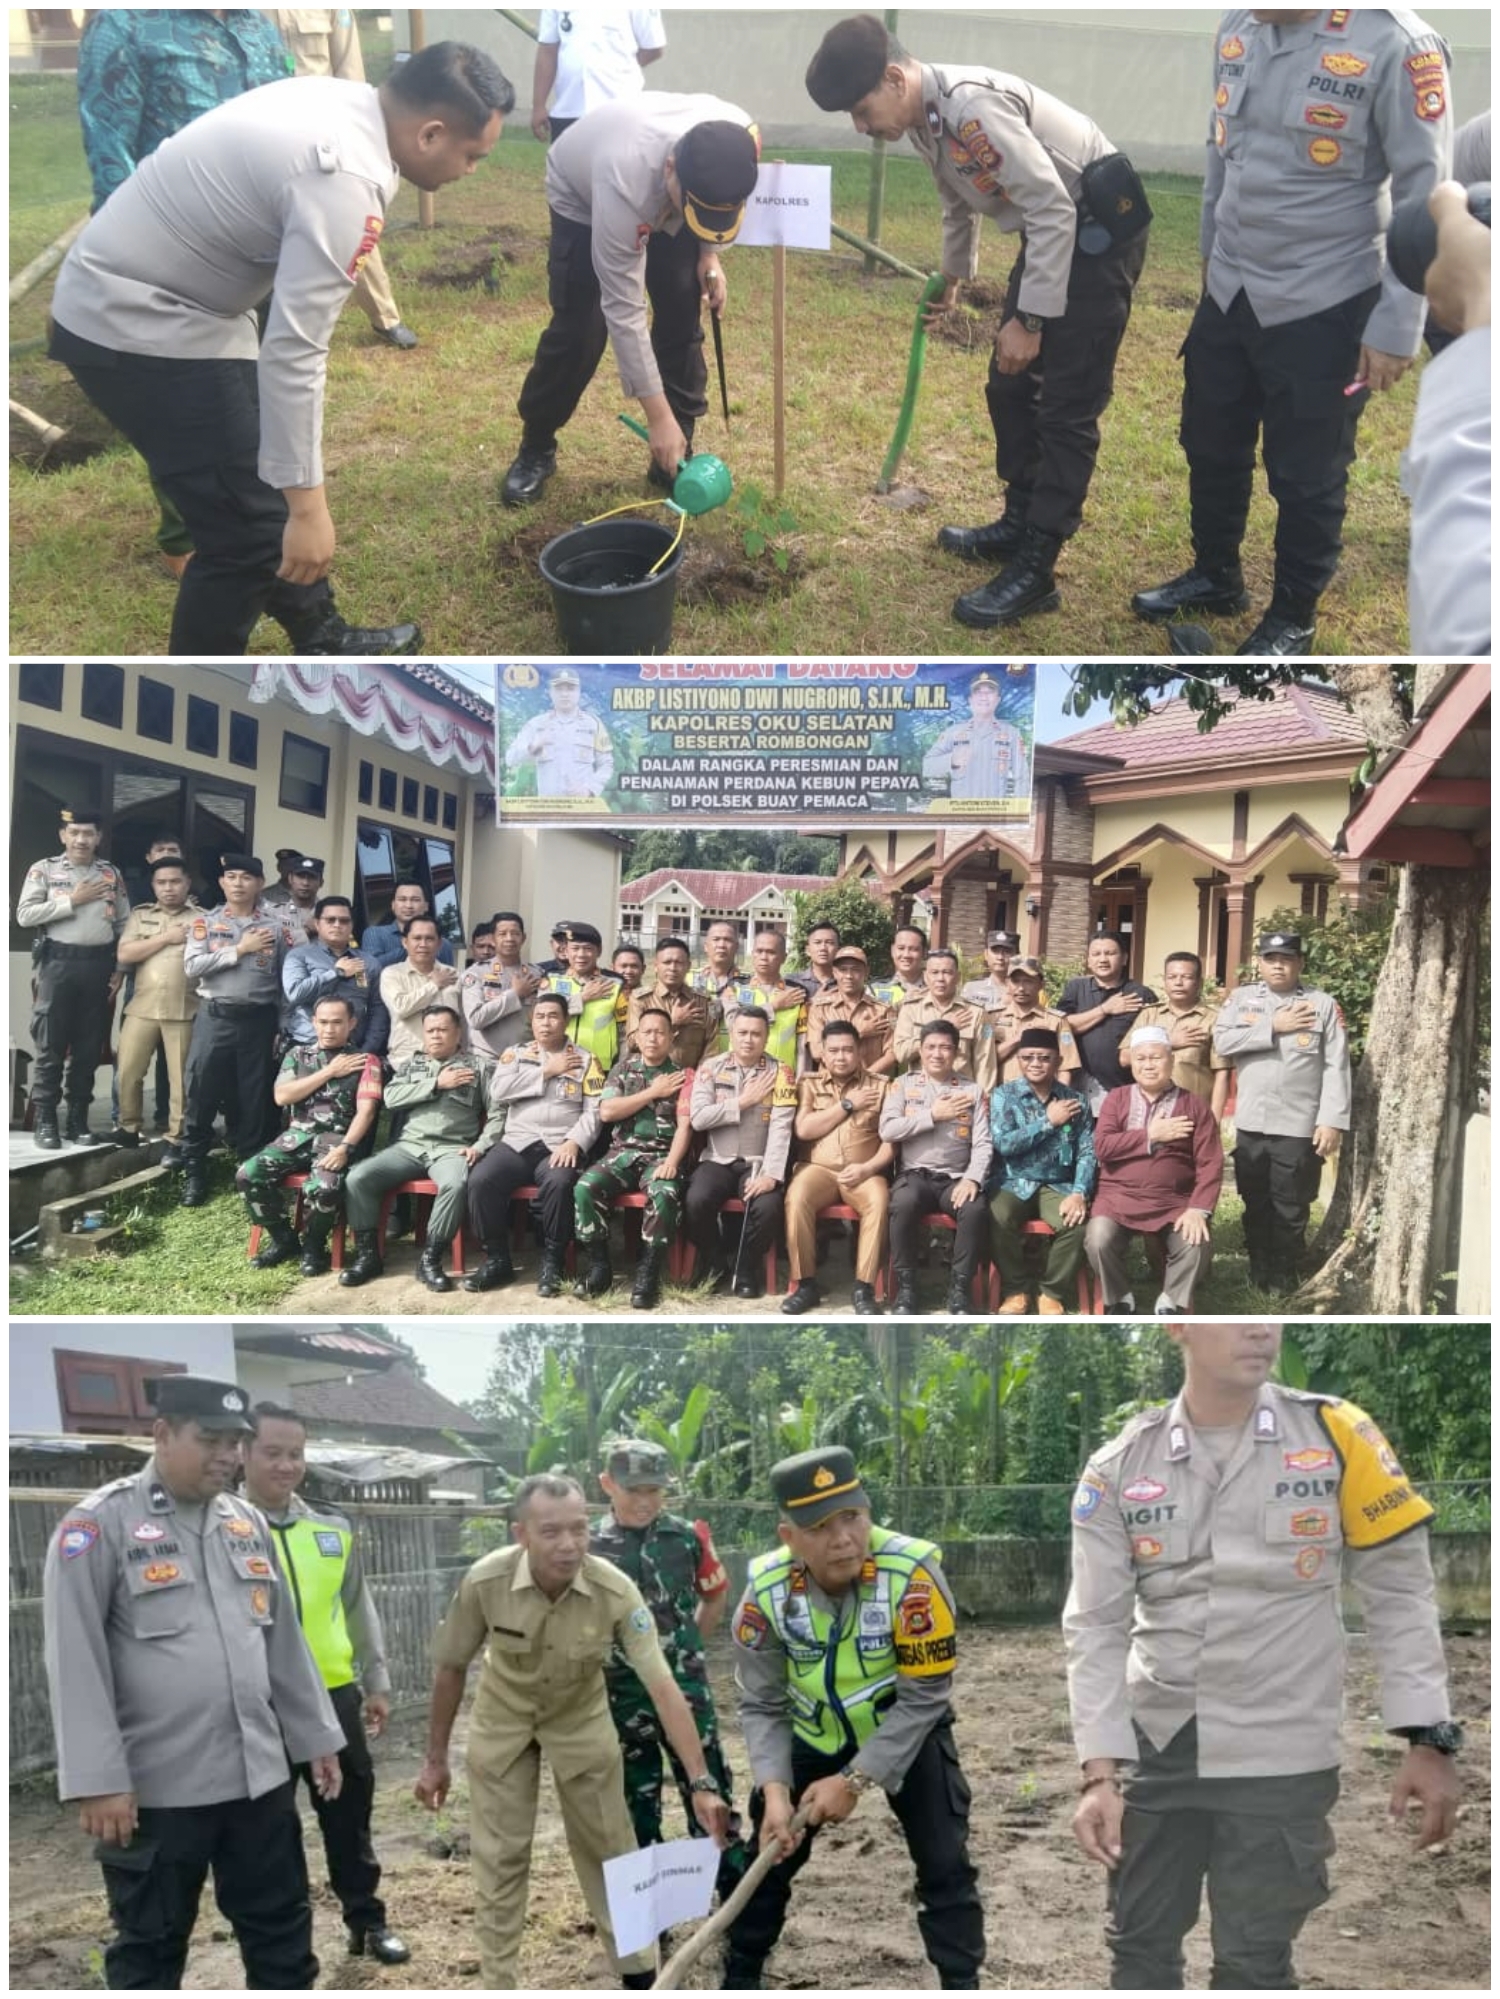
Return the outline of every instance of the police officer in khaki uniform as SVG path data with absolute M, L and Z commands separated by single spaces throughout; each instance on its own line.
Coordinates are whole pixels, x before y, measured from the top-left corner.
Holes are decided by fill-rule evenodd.
M 949 1313 L 968 1313 L 973 1276 L 986 1245 L 989 1213 L 981 1196 L 993 1157 L 986 1092 L 975 1080 L 955 1073 L 961 1038 L 952 1021 L 933 1020 L 922 1030 L 919 1071 L 898 1076 L 886 1091 L 879 1118 L 880 1137 L 896 1147 L 896 1175 L 890 1204 L 890 1230 L 897 1289 L 891 1310 L 899 1316 L 918 1312 L 916 1284 L 920 1223 L 929 1214 L 940 1212 L 954 1221 L 956 1233 L 948 1296 Z
M 330 76 L 363 83 L 365 75 L 357 20 L 353 8 L 321 9 L 264 9 L 277 27 L 292 58 L 297 76 Z M 396 350 L 410 350 L 418 344 L 417 336 L 402 320 L 377 246 L 362 264 L 355 283 L 354 297 L 378 338 Z
M 495 1065 L 490 1057 L 461 1052 L 462 1021 L 450 1003 L 436 1003 L 424 1015 L 424 1048 L 397 1069 L 384 1090 L 389 1109 L 403 1112 L 399 1139 L 352 1168 L 345 1184 L 345 1211 L 355 1235 L 356 1256 L 340 1275 L 341 1285 L 358 1286 L 384 1273 L 377 1233 L 384 1194 L 408 1180 L 431 1179 L 437 1187 L 416 1275 L 428 1289 L 444 1293 L 453 1287 L 443 1267 L 444 1254 L 463 1221 L 467 1173 L 496 1144 L 504 1125 L 503 1113 L 488 1102 Z
M 240 1160 L 248 1159 L 270 1141 L 279 1123 L 273 1101 L 273 1052 L 282 1003 L 281 973 L 288 953 L 305 941 L 300 920 L 286 909 L 268 909 L 262 897 L 264 872 L 260 859 L 240 853 L 221 856 L 223 904 L 193 921 L 184 956 L 185 972 L 200 1001 L 193 1025 L 186 1068 L 186 1111 L 182 1148 L 184 1178 L 181 1205 L 194 1208 L 208 1202 L 207 1160 L 216 1112 L 223 1106 L 230 1148 Z
M 735 1295 L 751 1300 L 765 1295 L 760 1261 L 782 1218 L 786 1174 L 796 1102 L 796 1086 L 790 1069 L 765 1052 L 771 1022 L 764 1008 L 748 1004 L 738 1009 L 730 1029 L 731 1053 L 707 1059 L 697 1070 L 689 1103 L 692 1129 L 706 1134 L 706 1145 L 690 1175 L 685 1202 L 685 1229 L 696 1250 L 698 1283 L 714 1288 L 728 1280 Z M 719 1216 L 724 1203 L 736 1197 L 745 1203 L 740 1240 L 732 1270 L 726 1264 Z
M 549 1762 L 576 1875 L 599 1933 L 627 1988 L 649 1988 L 655 1977 L 647 1951 L 617 1960 L 603 1879 L 603 1861 L 636 1850 L 623 1792 L 621 1751 L 607 1701 L 604 1667 L 617 1647 L 654 1701 L 664 1735 L 686 1770 L 698 1823 L 722 1848 L 729 1812 L 707 1767 L 692 1715 L 663 1655 L 653 1619 L 634 1583 L 607 1561 L 588 1553 L 589 1523 L 583 1492 L 573 1479 L 541 1474 L 522 1480 L 512 1500 L 516 1545 L 486 1554 L 462 1578 L 433 1644 L 434 1677 L 426 1757 L 414 1793 L 429 1810 L 440 1810 L 450 1789 L 449 1745 L 471 1661 L 485 1652 L 466 1751 L 476 1923 L 485 1988 L 515 1990 L 524 1925 L 541 1756 Z
M 764 1964 L 782 1931 L 796 1874 L 807 1861 L 817 1827 L 849 1819 L 868 1791 L 883 1789 L 914 1861 L 917 1919 L 925 1949 L 944 1989 L 975 1989 L 985 1954 L 983 1911 L 967 1846 L 970 1794 L 952 1735 L 952 1688 L 957 1655 L 956 1607 L 935 1544 L 876 1526 L 851 1452 L 831 1446 L 781 1461 L 769 1475 L 780 1513 L 779 1548 L 755 1558 L 732 1624 L 743 1729 L 755 1787 L 750 1810 L 762 1847 L 777 1845 L 782 1854 L 730 1928 L 723 1989 L 760 1989 Z M 789 1824 L 798 1805 L 809 1811 L 809 1830 L 792 1837 Z
M 690 953 L 684 940 L 669 937 L 658 943 L 654 952 L 654 979 L 629 995 L 624 1044 L 633 1049 L 641 1012 L 656 1006 L 666 1011 L 672 1026 L 671 1057 L 675 1066 L 694 1070 L 716 1041 L 722 1015 L 718 998 L 704 991 L 693 989 L 689 982 Z
M 63 1096 L 65 1061 L 67 1106 L 65 1134 L 69 1142 L 93 1144 L 87 1123 L 95 1074 L 108 1040 L 116 947 L 130 912 L 124 879 L 110 863 L 96 860 L 101 828 L 96 813 L 66 809 L 61 814 L 63 852 L 28 869 L 15 910 L 18 926 L 41 932 L 33 948 L 36 972 L 31 1034 L 36 1054 L 31 1085 L 35 1143 L 41 1150 L 61 1148 L 57 1109 Z
M 168 1147 L 159 1162 L 167 1166 L 178 1165 L 185 1107 L 185 1066 L 198 1000 L 187 983 L 184 952 L 192 924 L 203 912 L 192 898 L 190 876 L 182 857 L 173 855 L 153 862 L 148 869 L 153 900 L 132 909 L 116 949 L 118 966 L 133 973 L 134 983 L 124 1011 L 118 1042 L 119 1123 L 111 1138 L 132 1147 L 141 1142 L 145 1077 L 157 1052 L 164 1050 L 169 1084 Z
M 236 1384 L 178 1373 L 146 1382 L 155 1410 L 152 1458 L 139 1474 L 107 1484 L 67 1511 L 49 1546 L 43 1587 L 46 1658 L 61 1799 L 78 1801 L 81 1829 L 96 1841 L 116 1934 L 104 1953 L 110 1988 L 178 1989 L 204 1883 L 212 1869 L 216 1903 L 236 1934 L 250 1987 L 310 1990 L 317 1976 L 307 1873 L 289 1760 L 311 1765 L 311 1779 L 328 1797 L 337 1793 L 343 1733 L 302 1635 L 266 1523 L 259 1511 L 231 1494 L 240 1438 L 249 1433 L 248 1397 Z
M 528 720 L 504 751 L 507 770 L 513 771 L 530 762 L 535 768 L 535 795 L 541 799 L 599 799 L 612 778 L 614 766 L 613 745 L 606 725 L 590 710 L 581 707 L 581 680 L 574 668 L 553 670 L 549 682 L 551 707 Z
M 1161 984 L 1165 1000 L 1144 1007 L 1135 1015 L 1134 1029 L 1159 1025 L 1168 1031 L 1173 1052 L 1172 1083 L 1209 1103 L 1213 1116 L 1223 1119 L 1233 1075 L 1230 1060 L 1214 1044 L 1213 1033 L 1222 1008 L 1203 999 L 1204 969 L 1201 957 L 1186 950 L 1170 952 L 1165 959 Z M 1128 1036 L 1119 1049 L 1121 1067 L 1130 1069 Z
M 807 72 L 807 90 L 823 110 L 848 112 L 857 131 L 891 143 L 907 137 L 931 170 L 942 203 L 944 293 L 931 311 L 934 318 L 955 305 L 961 281 L 976 275 L 982 220 L 989 215 L 1003 233 L 1021 235 L 986 385 L 998 476 L 1007 491 L 1003 518 L 979 528 L 942 529 L 938 545 L 975 560 L 1005 559 L 1007 565 L 991 583 L 956 600 L 954 615 L 966 626 L 991 627 L 1058 606 L 1052 567 L 1064 542 L 1078 530 L 1099 447 L 1099 419 L 1112 394 L 1114 368 L 1144 258 L 1151 211 L 1138 175 L 1087 116 L 1019 77 L 978 65 L 929 66 L 908 55 L 877 17 L 866 13 L 837 24 L 825 37 Z
M 1205 1883 L 1212 1915 L 1213 1987 L 1262 1990 L 1296 1985 L 1290 1949 L 1307 1916 L 1327 1899 L 1344 1675 L 1341 1583 L 1360 1597 L 1387 1730 L 1408 1740 L 1390 1801 L 1394 1817 L 1421 1803 L 1420 1847 L 1446 1840 L 1455 1824 L 1458 1786 L 1451 1759 L 1462 1738 L 1451 1722 L 1428 1539 L 1432 1507 L 1415 1493 L 1379 1428 L 1353 1404 L 1272 1384 L 1281 1331 L 1275 1323 L 1183 1321 L 1169 1330 L 1185 1352 L 1185 1387 L 1172 1405 L 1145 1410 L 1091 1458 L 1073 1499 L 1073 1579 L 1064 1615 L 1071 1710 L 1083 1790 L 1073 1827 L 1084 1852 L 1110 1870 L 1108 1933 L 1116 1989 L 1176 1988 L 1183 1984 L 1182 1940 L 1196 1922 Z
M 1057 1033 L 1060 1057 L 1059 1076 L 1063 1082 L 1076 1085 L 1081 1069 L 1081 1057 L 1064 1013 L 1042 1003 L 1044 969 L 1039 959 L 1030 956 L 1013 959 L 1005 978 L 1006 997 L 999 1006 L 985 1011 L 989 1037 L 981 1044 L 977 1078 L 987 1090 L 1021 1078 L 1018 1056 L 1022 1034 L 1030 1027 L 1047 1028 Z
M 1271 604 L 1238 651 L 1262 659 L 1313 652 L 1317 602 L 1336 572 L 1357 426 L 1370 394 L 1394 387 L 1420 349 L 1426 302 L 1402 287 L 1387 263 L 1384 238 L 1392 208 L 1425 199 L 1449 170 L 1448 46 L 1415 12 L 1360 8 L 1235 10 L 1223 15 L 1216 33 L 1201 228 L 1205 285 L 1183 349 L 1184 379 L 1180 440 L 1188 462 L 1194 563 L 1187 572 L 1133 597 L 1136 614 L 1157 623 L 1181 613 L 1233 615 L 1249 606 L 1239 554 L 1250 508 L 1258 438 L 1278 513 Z
M 1213 1047 L 1233 1064 L 1236 1080 L 1234 1172 L 1237 1189 L 1244 1205 L 1243 1227 L 1251 1281 L 1265 1290 L 1288 1291 L 1295 1288 L 1311 1207 L 1318 1191 L 1324 1163 L 1336 1154 L 1351 1117 L 1351 1069 L 1342 1013 L 1332 996 L 1303 986 L 1301 937 L 1295 933 L 1271 932 L 1260 938 L 1259 980 L 1238 988 L 1225 1001 L 1213 1030 Z
M 897 1015 L 894 1042 L 898 1064 L 913 1069 L 919 1066 L 921 1042 L 925 1028 L 935 1020 L 948 1020 L 958 1033 L 957 1071 L 964 1076 L 976 1075 L 976 1051 L 981 1049 L 989 1033 L 981 1010 L 956 998 L 959 964 L 957 952 L 945 946 L 928 950 L 925 962 L 923 995 L 902 1005 Z
M 563 1268 L 574 1225 L 573 1197 L 578 1175 L 600 1132 L 599 1101 L 606 1077 L 597 1062 L 568 1038 L 567 1001 L 559 994 L 542 994 L 532 1003 L 532 1041 L 506 1050 L 494 1066 L 490 1101 L 503 1116 L 503 1137 L 469 1175 L 467 1198 L 471 1229 L 484 1246 L 484 1263 L 464 1279 L 465 1290 L 485 1291 L 514 1281 L 510 1249 L 511 1202 L 518 1189 L 535 1184 L 544 1245 L 537 1289 L 544 1298 L 559 1295 L 563 1285 Z
M 495 950 L 491 959 L 471 961 L 459 980 L 460 1002 L 467 1026 L 470 1043 L 498 1057 L 528 1039 L 528 1006 L 542 986 L 543 972 L 524 958 L 526 932 L 523 919 L 514 911 L 500 911 L 493 918 Z
M 792 1288 L 780 1307 L 786 1315 L 803 1315 L 823 1300 L 823 1288 L 815 1281 L 817 1214 L 827 1206 L 847 1204 L 858 1216 L 852 1303 L 855 1313 L 869 1318 L 880 1310 L 874 1288 L 884 1259 L 890 1190 L 887 1174 L 895 1153 L 878 1128 L 887 1079 L 865 1066 L 857 1024 L 834 1020 L 823 1031 L 823 1067 L 799 1083 L 794 1128 L 798 1155 L 792 1166 L 785 1206 Z
M 1010 964 L 1021 948 L 1019 935 L 1002 929 L 993 929 L 987 933 L 984 953 L 987 975 L 965 982 L 960 989 L 959 998 L 988 1012 L 1007 1006 L 1009 994 L 1005 983 Z

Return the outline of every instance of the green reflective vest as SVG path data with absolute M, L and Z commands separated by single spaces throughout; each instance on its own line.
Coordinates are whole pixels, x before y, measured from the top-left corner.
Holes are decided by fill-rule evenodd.
M 894 1702 L 897 1673 L 897 1607 L 916 1570 L 926 1560 L 942 1561 L 937 1545 L 873 1525 L 867 1561 L 857 1586 L 853 1610 L 834 1643 L 834 1619 L 811 1600 L 803 1571 L 786 1547 L 752 1559 L 747 1580 L 755 1602 L 786 1652 L 789 1702 L 794 1733 L 811 1748 L 823 1755 L 851 1754 L 874 1733 L 882 1713 Z
M 281 1565 L 294 1600 L 298 1621 L 327 1688 L 349 1685 L 355 1678 L 353 1646 L 347 1627 L 341 1593 L 353 1538 L 353 1528 L 341 1515 L 316 1513 L 270 1524 L 277 1539 Z
M 754 1006 L 761 1008 L 771 1016 L 765 1052 L 795 1075 L 797 1071 L 799 1035 L 806 1031 L 807 1003 L 804 998 L 795 1005 L 772 1011 L 770 1004 L 773 988 L 766 988 L 754 983 L 737 983 L 724 995 L 722 1003 L 726 1010 Z M 733 1024 L 727 1021 L 720 1030 L 720 1046 L 716 1045 L 715 1053 L 728 1052 L 730 1048 L 729 1027 Z
M 574 1044 L 596 1058 L 602 1070 L 609 1072 L 618 1057 L 629 1000 L 627 989 L 622 983 L 612 985 L 611 991 L 602 998 L 583 1003 L 581 1012 L 569 1015 L 568 1034 Z M 548 974 L 540 991 L 559 994 L 567 999 L 571 1007 L 584 982 L 567 973 Z

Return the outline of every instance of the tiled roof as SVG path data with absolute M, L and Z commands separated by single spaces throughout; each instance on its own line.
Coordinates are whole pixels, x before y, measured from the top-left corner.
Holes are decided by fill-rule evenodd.
M 328 1382 L 293 1386 L 290 1403 L 308 1422 L 322 1422 L 390 1431 L 451 1431 L 468 1436 L 488 1435 L 486 1427 L 415 1374 L 404 1362 L 382 1374 L 357 1376 L 352 1382 Z
M 1197 716 L 1182 696 L 1174 696 L 1133 727 L 1104 723 L 1060 739 L 1055 749 L 1114 756 L 1130 771 L 1215 760 L 1227 766 L 1258 762 L 1290 751 L 1365 747 L 1366 736 L 1359 722 L 1332 690 L 1303 682 L 1277 690 L 1268 702 L 1242 698 L 1209 734 L 1198 731 Z
M 741 872 L 729 870 L 677 869 L 663 867 L 622 885 L 620 893 L 622 902 L 640 903 L 671 882 L 678 882 L 700 906 L 708 908 L 741 908 L 772 886 L 786 893 L 812 893 L 831 885 L 832 878 L 806 875 Z
M 489 724 L 494 722 L 494 707 L 466 686 L 430 664 L 410 664 L 403 662 L 397 669 L 402 675 L 417 682 L 456 708 Z

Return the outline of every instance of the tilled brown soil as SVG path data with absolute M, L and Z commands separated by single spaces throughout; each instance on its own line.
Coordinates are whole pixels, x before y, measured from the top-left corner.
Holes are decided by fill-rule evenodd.
M 963 1641 L 957 1733 L 974 1795 L 972 1843 L 988 1909 L 989 1959 L 982 1982 L 993 1989 L 1098 1990 L 1109 1978 L 1102 1936 L 1102 1875 L 1077 1851 L 1068 1828 L 1076 1787 L 1059 1641 L 1052 1628 L 970 1631 Z M 1333 1899 L 1308 1922 L 1297 1953 L 1302 1984 L 1315 1989 L 1489 1990 L 1489 1647 L 1486 1638 L 1449 1639 L 1455 1711 L 1469 1727 L 1460 1827 L 1447 1852 L 1413 1857 L 1408 1834 L 1391 1826 L 1385 1812 L 1396 1755 L 1380 1728 L 1377 1678 L 1364 1640 L 1352 1641 Z M 907 1856 L 895 1821 L 878 1800 L 866 1799 L 846 1826 L 823 1836 L 799 1881 L 786 1931 L 769 1970 L 772 1986 L 812 1989 L 919 1989 L 937 1984 L 917 1941 Z M 337 1908 L 325 1886 L 314 1900 L 325 1988 L 478 1988 L 472 1885 L 462 1850 L 462 1751 L 458 1806 L 435 1825 L 410 1797 L 422 1720 L 414 1715 L 380 1753 L 376 1830 L 392 1921 L 414 1950 L 409 1967 L 385 1969 L 345 1956 Z M 75 1989 L 102 1984 L 101 1950 L 107 1930 L 98 1878 L 72 1813 L 28 1793 L 11 1803 L 11 1989 Z M 612 1988 L 613 1980 L 572 1877 L 550 1793 L 544 1786 L 535 1852 L 530 1919 L 519 1975 L 523 1988 Z M 238 1989 L 244 1974 L 226 1929 L 207 1897 L 184 1983 L 188 1989 Z M 732 1764 L 745 1769 L 725 1653 L 713 1661 Z M 1207 1922 L 1188 1941 L 1188 1985 L 1208 1985 Z M 688 1984 L 714 1990 L 719 1973 L 713 1951 Z M 433 1857 L 434 1836 L 459 1850 L 448 1860 Z M 311 1818 L 307 1827 L 315 1876 L 321 1855 Z M 673 1807 L 667 1833 L 681 1830 Z

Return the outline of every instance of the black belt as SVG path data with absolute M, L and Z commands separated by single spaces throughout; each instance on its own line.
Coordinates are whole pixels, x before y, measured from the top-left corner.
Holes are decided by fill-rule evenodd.
M 114 944 L 88 945 L 67 944 L 45 938 L 46 955 L 85 960 L 108 958 L 113 961 L 117 949 Z
M 277 1010 L 276 1001 L 263 1002 L 211 999 L 207 1003 L 209 1014 L 215 1017 L 245 1017 Z

